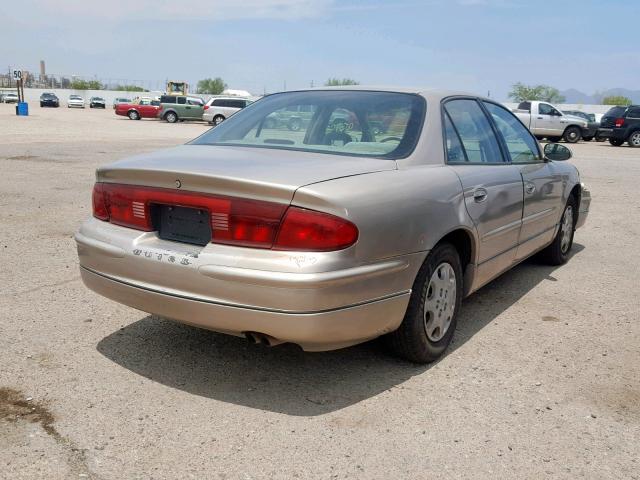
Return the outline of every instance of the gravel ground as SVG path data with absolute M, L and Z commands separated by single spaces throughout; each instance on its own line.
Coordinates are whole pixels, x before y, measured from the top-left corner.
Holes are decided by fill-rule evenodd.
M 179 144 L 206 130 L 206 124 L 169 124 L 146 120 L 132 122 L 107 111 L 33 108 L 31 117 L 15 118 L 12 105 L 0 105 L 0 478 L 94 479 L 425 478 L 640 478 L 640 292 L 638 286 L 640 222 L 640 150 L 597 143 L 575 145 L 575 160 L 594 197 L 588 224 L 576 234 L 575 254 L 568 264 L 557 269 L 527 261 L 465 300 L 453 346 L 442 360 L 430 366 L 413 366 L 386 355 L 376 342 L 328 353 L 306 354 L 289 345 L 270 349 L 249 345 L 242 340 L 156 319 L 93 294 L 80 283 L 73 233 L 89 214 L 94 168 L 127 155 Z

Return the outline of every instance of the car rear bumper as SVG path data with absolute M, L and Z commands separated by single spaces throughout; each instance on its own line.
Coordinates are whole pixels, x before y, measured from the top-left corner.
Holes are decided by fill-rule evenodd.
M 622 141 L 626 141 L 627 133 L 626 128 L 600 128 L 597 133 L 598 137 L 604 139 L 610 139 Z
M 106 297 L 142 311 L 211 330 L 237 335 L 253 332 L 268 336 L 274 343 L 293 342 L 310 351 L 335 349 L 365 341 L 395 330 L 400 324 L 406 311 L 413 282 L 427 252 L 423 252 L 361 265 L 347 266 L 340 262 L 341 252 L 280 252 L 211 244 L 201 247 L 158 239 L 156 232 L 140 232 L 90 218 L 81 228 L 76 237 L 83 281 L 89 288 Z
M 409 292 L 359 305 L 355 305 L 328 311 L 307 313 L 303 312 L 292 313 L 250 308 L 211 302 L 189 297 L 183 297 L 122 282 L 81 267 L 82 280 L 88 288 L 106 297 L 139 310 L 191 325 L 224 333 L 241 336 L 254 332 L 269 339 L 270 345 L 288 341 L 297 344 L 307 351 L 322 351 L 341 348 L 365 341 L 395 330 L 401 321 L 408 304 Z

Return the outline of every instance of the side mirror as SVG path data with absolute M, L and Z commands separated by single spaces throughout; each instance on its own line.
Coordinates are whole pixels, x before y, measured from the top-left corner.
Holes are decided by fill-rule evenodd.
M 572 153 L 570 149 L 563 145 L 556 143 L 547 143 L 544 148 L 544 155 L 546 159 L 554 161 L 564 161 L 568 160 L 572 157 Z

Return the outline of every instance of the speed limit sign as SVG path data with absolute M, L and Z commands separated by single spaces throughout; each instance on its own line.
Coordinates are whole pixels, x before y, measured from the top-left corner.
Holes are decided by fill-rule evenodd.
M 22 76 L 23 74 L 22 70 L 15 69 L 12 71 L 13 75 L 13 79 L 17 81 L 22 80 Z

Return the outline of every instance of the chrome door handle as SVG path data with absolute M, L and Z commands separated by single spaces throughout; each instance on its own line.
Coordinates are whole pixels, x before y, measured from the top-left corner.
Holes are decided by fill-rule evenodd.
M 479 188 L 474 191 L 473 196 L 475 202 L 479 203 L 484 202 L 487 198 L 488 194 L 486 190 L 482 188 Z
M 530 195 L 534 193 L 536 190 L 535 184 L 529 183 L 525 185 L 525 192 Z

